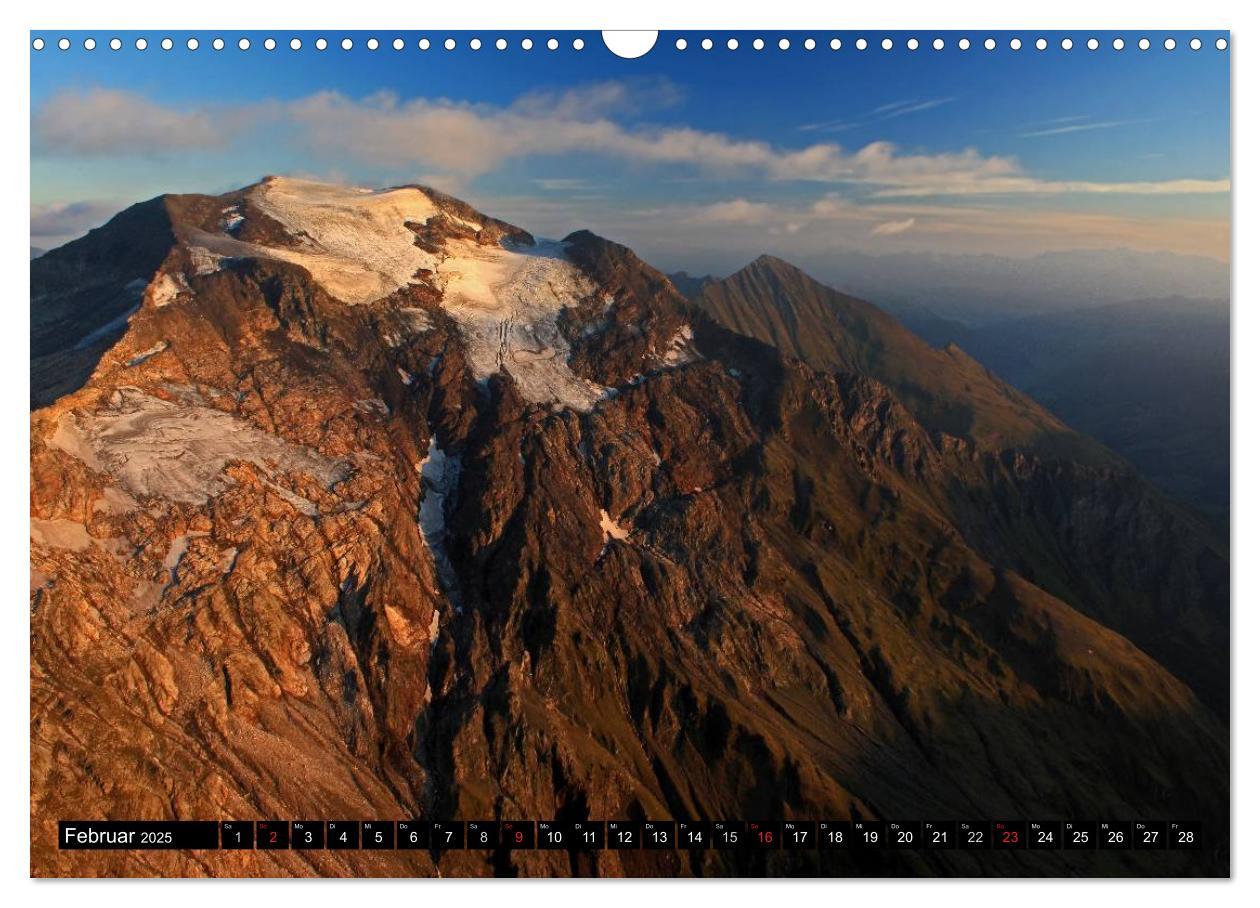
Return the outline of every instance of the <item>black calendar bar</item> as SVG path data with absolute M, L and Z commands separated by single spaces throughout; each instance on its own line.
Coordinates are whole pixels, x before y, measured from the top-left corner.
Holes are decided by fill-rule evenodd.
M 645 821 L 419 820 L 233 820 L 217 821 L 123 821 L 71 820 L 58 822 L 58 848 L 67 850 L 268 849 L 416 850 L 420 851 L 530 849 L 570 851 L 623 850 L 646 851 L 696 850 L 780 850 L 799 851 L 957 849 L 987 851 L 1027 851 L 1196 850 L 1203 847 L 1203 822 L 1195 820 L 848 820 L 649 820 Z

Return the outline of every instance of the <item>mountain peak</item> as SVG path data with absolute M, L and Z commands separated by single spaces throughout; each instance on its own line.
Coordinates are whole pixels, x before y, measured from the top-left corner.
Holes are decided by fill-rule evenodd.
M 744 268 L 767 268 L 775 270 L 783 270 L 800 271 L 801 269 L 787 261 L 774 255 L 767 253 L 762 253 Z
M 1106 457 L 1098 446 L 1071 431 L 1037 403 L 999 380 L 959 349 L 936 350 L 878 307 L 829 287 L 795 265 L 765 253 L 728 278 L 705 285 L 695 301 L 723 326 L 769 343 L 821 370 L 859 373 L 880 380 L 928 428 L 969 439 L 986 449 L 1028 447 L 1048 454 L 1066 452 L 1090 462 Z

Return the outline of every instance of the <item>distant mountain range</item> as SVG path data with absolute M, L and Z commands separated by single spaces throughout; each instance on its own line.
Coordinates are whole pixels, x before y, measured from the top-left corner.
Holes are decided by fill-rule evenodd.
M 763 257 L 728 279 L 694 284 L 695 303 L 628 249 L 582 230 L 548 242 L 423 186 L 370 191 L 271 177 L 227 195 L 169 195 L 132 206 L 95 232 L 31 261 L 31 863 L 33 875 L 988 875 L 994 856 L 962 850 L 452 851 L 243 850 L 221 860 L 192 852 L 59 851 L 55 821 L 68 817 L 317 817 L 458 819 L 1055 817 L 1193 817 L 1229 830 L 1229 549 L 1215 533 L 1122 460 L 954 347 L 935 349 L 874 306 L 826 287 L 785 262 Z M 1130 851 L 1013 851 L 999 856 L 1006 875 L 1228 874 L 1228 840 L 1199 851 L 1166 851 L 1155 864 Z
M 1051 252 L 1029 257 L 912 253 L 873 254 L 843 249 L 795 262 L 817 279 L 847 294 L 876 302 L 884 309 L 899 315 L 905 310 L 918 309 L 973 326 L 1021 317 L 1161 297 L 1229 299 L 1230 275 L 1228 264 L 1201 256 L 1142 252 L 1121 249 Z

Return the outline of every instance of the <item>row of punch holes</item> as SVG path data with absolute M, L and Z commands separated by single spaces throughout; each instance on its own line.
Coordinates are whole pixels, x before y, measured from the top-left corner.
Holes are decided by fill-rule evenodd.
M 800 46 L 809 52 L 823 46 L 838 52 L 844 45 L 840 37 L 820 40 L 810 37 L 800 41 Z M 853 41 L 853 47 L 860 52 L 876 45 L 886 52 L 898 44 L 890 36 L 876 42 L 860 37 Z M 946 39 L 938 37 L 927 43 L 912 37 L 905 39 L 904 47 L 912 52 L 928 45 L 937 52 L 947 47 Z M 426 37 L 417 40 L 416 47 L 423 52 L 439 46 L 448 51 L 456 50 L 460 45 L 456 39 L 449 37 L 438 44 Z M 757 37 L 747 42 L 753 50 L 760 51 L 771 45 L 763 38 Z M 1083 42 L 1085 48 L 1093 52 L 1103 46 L 1103 41 L 1092 36 Z M 696 42 L 700 50 L 709 51 L 721 45 L 706 37 Z M 988 52 L 999 48 L 998 39 L 988 36 L 979 44 Z M 273 51 L 280 46 L 275 38 L 267 37 L 260 42 L 264 50 Z M 223 38 L 217 37 L 208 41 L 212 50 L 221 51 L 228 46 Z M 372 36 L 363 42 L 369 51 L 379 50 L 384 44 Z M 794 47 L 791 39 L 783 37 L 773 44 L 782 52 Z M 311 42 L 316 50 L 323 51 L 332 46 L 326 38 L 320 37 Z M 483 49 L 483 40 L 475 37 L 467 40 L 465 46 L 472 51 Z M 1025 46 L 1022 38 L 1012 37 L 1005 44 L 1014 52 Z M 1045 51 L 1053 45 L 1042 36 L 1031 43 L 1039 51 Z M 175 40 L 166 36 L 157 43 L 162 50 L 169 51 L 175 47 Z M 531 51 L 536 44 L 531 37 L 524 37 L 519 41 L 520 50 Z M 561 41 L 553 36 L 542 45 L 552 52 L 561 48 Z M 63 37 L 56 41 L 56 48 L 65 52 L 74 45 L 69 38 Z M 1073 38 L 1063 37 L 1057 46 L 1066 52 L 1075 48 Z M 388 43 L 396 51 L 406 50 L 407 42 L 399 36 Z M 1186 43 L 1190 50 L 1198 51 L 1205 45 L 1199 37 L 1193 37 Z M 724 42 L 727 49 L 733 51 L 742 47 L 740 38 L 732 37 Z M 973 46 L 970 38 L 962 37 L 956 41 L 958 50 L 967 51 Z M 122 50 L 124 43 L 119 37 L 108 39 L 107 46 L 114 51 Z M 338 43 L 342 50 L 349 51 L 355 47 L 355 40 L 346 36 Z M 1136 41 L 1137 48 L 1143 52 L 1154 46 L 1149 38 L 1143 37 Z M 184 44 L 189 51 L 201 48 L 201 40 L 190 36 Z M 299 51 L 304 47 L 302 39 L 293 36 L 288 42 L 290 50 Z M 252 46 L 250 38 L 242 37 L 235 44 L 240 51 L 248 51 Z M 587 46 L 584 38 L 576 37 L 571 40 L 572 50 L 581 51 Z M 83 50 L 92 51 L 98 46 L 95 38 L 88 37 L 82 40 Z M 1124 38 L 1116 37 L 1110 41 L 1112 49 L 1119 51 L 1127 47 Z M 492 44 L 499 51 L 508 50 L 509 40 L 500 36 Z M 1173 51 L 1179 46 L 1175 38 L 1169 37 L 1163 40 L 1164 50 Z M 43 37 L 35 37 L 31 47 L 38 52 L 48 45 Z M 674 46 L 679 51 L 686 51 L 690 45 L 686 38 L 678 37 Z M 134 41 L 136 50 L 146 50 L 150 42 L 141 36 Z M 1214 42 L 1218 50 L 1226 50 L 1229 42 L 1223 36 Z

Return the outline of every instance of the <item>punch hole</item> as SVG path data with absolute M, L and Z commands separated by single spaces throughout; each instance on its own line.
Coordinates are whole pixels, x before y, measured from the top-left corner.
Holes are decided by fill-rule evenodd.
M 602 32 L 602 37 L 606 47 L 614 54 L 624 59 L 634 59 L 644 56 L 652 50 L 656 43 L 658 36 L 658 31 L 614 31 L 610 30 Z

